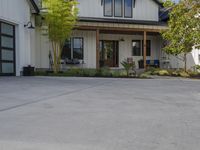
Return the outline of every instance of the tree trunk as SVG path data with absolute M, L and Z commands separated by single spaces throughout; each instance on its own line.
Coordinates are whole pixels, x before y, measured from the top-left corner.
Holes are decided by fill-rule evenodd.
M 187 72 L 187 53 L 184 53 L 184 71 Z
M 54 59 L 53 64 L 53 69 L 54 73 L 58 73 L 60 71 L 60 67 L 61 53 L 60 44 L 56 42 L 54 42 L 52 41 L 53 55 L 53 61 Z

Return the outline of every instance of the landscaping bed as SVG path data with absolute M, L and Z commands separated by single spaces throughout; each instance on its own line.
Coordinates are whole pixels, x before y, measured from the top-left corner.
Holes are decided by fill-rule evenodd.
M 97 77 L 114 78 L 150 78 L 152 77 L 139 76 L 141 75 L 134 74 L 127 76 L 127 72 L 125 70 L 121 69 L 115 70 L 107 68 L 95 69 L 85 69 L 75 68 L 71 68 L 66 71 L 61 71 L 57 73 L 53 73 L 53 71 L 37 71 L 35 72 L 35 76 L 50 76 L 67 77 Z
M 140 76 L 147 77 L 156 75 L 157 76 L 167 76 L 176 77 L 191 78 L 200 79 L 200 72 L 196 71 L 190 71 L 192 70 L 185 71 L 182 69 L 166 69 L 152 68 L 148 68 L 150 69 L 146 69 L 148 70 L 140 75 Z

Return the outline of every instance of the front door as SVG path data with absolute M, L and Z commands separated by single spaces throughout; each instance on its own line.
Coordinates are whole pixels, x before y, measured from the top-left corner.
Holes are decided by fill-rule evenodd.
M 0 75 L 15 75 L 15 30 L 14 26 L 0 21 Z
M 118 67 L 119 64 L 118 63 L 119 44 L 118 41 L 100 41 L 100 67 Z

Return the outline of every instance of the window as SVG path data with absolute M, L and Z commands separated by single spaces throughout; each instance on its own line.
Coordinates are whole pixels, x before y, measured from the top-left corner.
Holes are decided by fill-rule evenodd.
M 79 59 L 83 59 L 83 38 L 73 38 L 73 58 Z
M 15 73 L 15 30 L 14 26 L 6 23 L 0 22 L 0 75 L 14 75 Z
M 149 40 L 147 40 L 146 47 L 146 56 L 151 56 L 151 41 Z M 142 42 L 142 56 L 143 54 L 143 40 Z
M 141 56 L 141 44 L 140 40 L 136 40 L 132 41 L 132 56 Z
M 104 3 L 104 16 L 112 17 L 113 15 L 112 11 L 113 13 L 113 0 L 105 0 Z
M 114 13 L 115 17 L 122 17 L 122 13 L 123 7 L 122 9 L 123 4 L 122 0 L 115 0 L 114 3 Z
M 62 59 L 67 59 L 65 58 L 72 59 L 83 59 L 83 38 L 78 37 L 74 37 L 74 38 L 69 39 L 71 40 L 66 40 L 65 44 L 62 51 L 62 56 L 61 54 Z
M 61 58 L 64 59 L 66 58 L 71 59 L 72 58 L 71 55 L 71 39 L 67 40 L 66 40 L 63 48 Z
M 132 0 L 124 0 L 124 17 L 127 18 L 132 18 L 132 9 L 133 5 Z

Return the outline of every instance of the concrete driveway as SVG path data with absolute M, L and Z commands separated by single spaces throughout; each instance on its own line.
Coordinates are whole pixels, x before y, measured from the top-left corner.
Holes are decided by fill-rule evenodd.
M 103 79 L 81 78 L 58 78 L 36 77 L 25 78 L 15 77 L 0 77 L 0 150 L 200 150 L 200 81 L 196 80 L 180 79 L 165 79 L 145 80 L 123 79 Z

